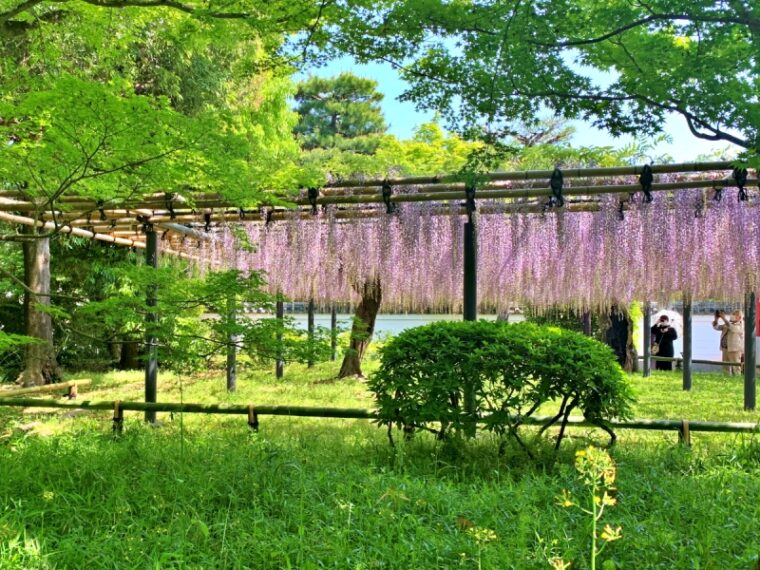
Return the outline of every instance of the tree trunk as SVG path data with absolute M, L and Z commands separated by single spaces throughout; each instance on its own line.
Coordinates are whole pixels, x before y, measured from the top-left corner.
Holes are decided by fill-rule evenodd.
M 24 309 L 25 334 L 43 341 L 28 345 L 25 350 L 24 369 L 18 379 L 25 387 L 60 382 L 61 376 L 54 349 L 52 318 L 43 308 L 50 305 L 50 247 L 49 238 L 39 238 L 23 242 L 23 249 L 25 277 L 25 283 L 29 289 L 36 293 L 25 292 Z
M 359 291 L 361 295 L 361 301 L 357 307 L 352 327 L 349 348 L 346 353 L 339 373 L 337 378 L 345 378 L 351 376 L 363 376 L 361 368 L 361 361 L 372 339 L 377 315 L 382 297 L 381 283 L 376 279 L 364 283 Z
M 637 360 L 637 353 L 634 345 L 633 336 L 633 323 L 628 312 L 623 309 L 613 306 L 608 315 L 608 327 L 605 333 L 605 341 L 613 350 L 621 366 L 628 372 L 636 371 L 638 367 Z
M 141 369 L 143 365 L 140 359 L 140 341 L 136 340 L 131 340 L 122 342 L 121 353 L 119 363 L 119 370 L 134 370 Z

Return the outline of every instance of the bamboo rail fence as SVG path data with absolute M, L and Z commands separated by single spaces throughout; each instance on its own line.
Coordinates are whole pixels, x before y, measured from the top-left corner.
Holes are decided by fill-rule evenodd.
M 727 366 L 742 366 L 746 363 L 741 362 L 719 361 L 700 359 L 691 359 L 690 362 L 697 364 L 703 364 Z M 649 358 L 654 361 L 673 362 L 682 362 L 687 359 L 680 357 L 670 357 L 650 356 Z M 638 360 L 643 360 L 647 357 L 639 356 Z M 756 368 L 760 368 L 760 364 L 756 364 Z
M 88 401 L 74 402 L 27 399 L 0 398 L 0 407 L 18 407 L 114 411 L 114 430 L 121 431 L 124 411 L 194 413 L 233 415 L 247 415 L 249 427 L 256 430 L 259 426 L 259 415 L 344 419 L 379 419 L 377 413 L 370 410 L 354 408 L 335 408 L 292 406 L 282 405 L 274 406 L 180 403 L 151 403 L 128 401 Z M 660 431 L 677 431 L 683 442 L 690 443 L 690 432 L 735 433 L 760 433 L 760 423 L 740 422 L 692 421 L 684 419 L 635 419 L 630 421 L 610 420 L 606 422 L 611 428 Z M 567 422 L 567 426 L 595 428 L 599 426 L 581 417 L 570 417 Z M 553 418 L 548 416 L 523 418 L 522 425 L 536 426 L 545 424 Z

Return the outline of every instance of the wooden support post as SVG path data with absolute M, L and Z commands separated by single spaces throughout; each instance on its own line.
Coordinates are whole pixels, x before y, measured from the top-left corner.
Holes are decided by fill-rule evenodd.
M 121 406 L 121 402 L 117 400 L 114 402 L 113 409 L 113 432 L 116 436 L 123 432 L 123 422 L 124 418 L 123 414 L 123 410 Z
M 679 430 L 679 442 L 684 445 L 691 446 L 690 429 L 688 420 L 683 419 L 685 420 L 681 420 L 681 424 Z
M 651 345 L 652 341 L 651 334 L 651 305 L 648 301 L 643 304 L 643 377 L 651 377 Z
M 756 408 L 756 338 L 755 327 L 757 314 L 756 313 L 756 295 L 754 291 L 751 291 L 746 294 L 745 304 L 744 357 L 744 407 L 745 411 L 754 411 Z
M 306 367 L 311 368 L 314 366 L 313 352 L 313 347 L 315 327 L 315 307 L 314 300 L 310 299 L 308 303 L 307 314 L 307 323 L 309 347 L 310 352 Z
M 276 318 L 278 319 L 280 327 L 283 327 L 284 313 L 284 302 L 279 294 L 276 303 Z M 284 360 L 278 355 L 275 368 L 276 378 L 281 379 L 284 374 Z M 281 354 L 282 347 L 279 345 L 282 343 L 283 337 L 281 330 L 277 335 L 278 347 L 278 352 Z
M 236 300 L 234 294 L 230 294 L 227 298 L 226 316 L 227 320 L 227 324 L 230 329 L 227 334 L 226 369 L 227 391 L 231 393 L 236 392 L 236 369 L 237 343 L 238 339 L 232 330 L 237 321 Z
M 67 396 L 69 400 L 72 400 L 77 398 L 78 392 L 78 388 L 77 384 L 73 384 L 69 386 Z
M 146 321 L 146 349 L 145 382 L 145 402 L 150 403 L 157 401 L 158 351 L 158 341 L 155 328 L 158 321 L 158 315 L 156 311 L 157 303 L 157 292 L 155 286 L 149 286 L 146 301 L 147 308 Z M 146 265 L 155 269 L 158 267 L 158 237 L 153 225 L 146 225 L 145 231 L 146 239 Z M 156 422 L 156 412 L 151 410 L 145 410 L 145 421 L 152 423 Z
M 690 293 L 684 293 L 683 302 L 683 371 L 683 391 L 690 391 L 692 387 L 692 299 Z
M 331 309 L 331 361 L 335 361 L 337 354 L 337 310 L 334 304 Z
M 475 321 L 477 317 L 477 243 L 474 223 L 471 217 L 464 225 L 464 282 L 463 317 L 465 321 Z M 474 437 L 476 432 L 476 424 L 475 420 L 476 410 L 474 388 L 470 386 L 465 386 L 464 401 L 464 408 L 466 415 L 474 419 L 466 427 L 465 431 L 469 437 Z
M 254 407 L 251 403 L 248 406 L 248 425 L 253 432 L 258 432 L 259 427 L 259 423 L 258 416 Z

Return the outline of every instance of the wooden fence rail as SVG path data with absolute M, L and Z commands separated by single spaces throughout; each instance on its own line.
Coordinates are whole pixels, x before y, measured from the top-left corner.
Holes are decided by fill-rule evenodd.
M 62 391 L 66 391 L 69 398 L 72 399 L 77 396 L 78 388 L 82 386 L 86 386 L 91 384 L 91 379 L 82 379 L 78 380 L 74 380 L 58 383 L 7 390 L 0 390 L 0 399 L 3 398 L 15 397 L 23 395 L 30 395 Z
M 699 359 L 691 359 L 691 363 L 702 364 L 710 364 L 718 366 L 744 366 L 743 362 L 718 361 Z M 650 356 L 649 358 L 654 361 L 675 362 L 683 362 L 685 358 L 679 357 L 670 357 Z M 638 360 L 643 360 L 646 358 L 639 355 Z M 755 367 L 760 369 L 760 363 Z
M 84 401 L 78 402 L 0 398 L 0 407 L 24 407 L 99 410 L 114 410 L 114 429 L 121 432 L 124 411 L 194 413 L 237 415 L 247 415 L 249 425 L 254 429 L 259 428 L 258 416 L 264 415 L 348 419 L 378 419 L 377 413 L 371 410 L 352 408 L 334 408 L 291 406 L 255 406 L 251 404 L 242 405 L 181 403 L 151 403 L 128 401 Z M 747 433 L 760 433 L 760 423 L 752 423 L 678 420 L 672 419 L 637 419 L 628 421 L 612 420 L 607 422 L 610 427 L 620 429 L 675 431 L 679 433 L 682 440 L 689 443 L 689 432 Z M 599 427 L 581 417 L 570 417 L 567 422 L 568 426 L 583 427 Z M 544 425 L 552 417 L 525 417 L 522 425 Z

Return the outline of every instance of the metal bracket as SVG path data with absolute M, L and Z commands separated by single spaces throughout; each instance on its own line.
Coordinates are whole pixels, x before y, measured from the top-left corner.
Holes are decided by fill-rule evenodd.
M 654 176 L 650 165 L 645 165 L 642 169 L 639 179 L 644 195 L 644 203 L 650 203 L 653 201 L 653 197 L 651 193 L 654 179 Z
M 204 216 L 204 230 L 209 233 L 210 229 L 211 219 L 211 214 L 209 213 L 205 213 Z
M 311 214 L 316 216 L 318 212 L 317 205 L 317 200 L 319 196 L 319 188 L 308 188 L 308 199 L 311 206 Z
M 173 202 L 176 196 L 176 193 L 165 193 L 164 195 L 166 208 L 169 211 L 170 219 L 174 220 L 176 218 L 176 214 L 174 210 Z
M 390 184 L 387 180 L 384 180 L 382 184 L 382 197 L 386 207 L 386 213 L 391 214 L 395 212 L 397 204 L 393 202 L 392 203 L 391 199 L 393 192 L 392 186 Z
M 468 221 L 472 222 L 472 217 L 476 209 L 475 197 L 476 195 L 476 186 L 467 184 L 465 187 L 466 202 L 465 206 L 467 211 Z
M 563 207 L 565 202 L 563 195 L 564 176 L 559 168 L 555 168 L 550 179 L 550 185 L 552 192 L 549 202 L 549 207 Z
M 106 221 L 107 219 L 104 208 L 104 201 L 99 199 L 96 203 L 96 208 L 98 209 L 100 216 L 100 220 L 102 221 Z
M 748 201 L 749 197 L 746 191 L 746 185 L 748 177 L 748 172 L 746 168 L 735 168 L 733 171 L 732 176 L 735 181 L 738 188 L 739 189 L 738 198 L 739 201 Z

